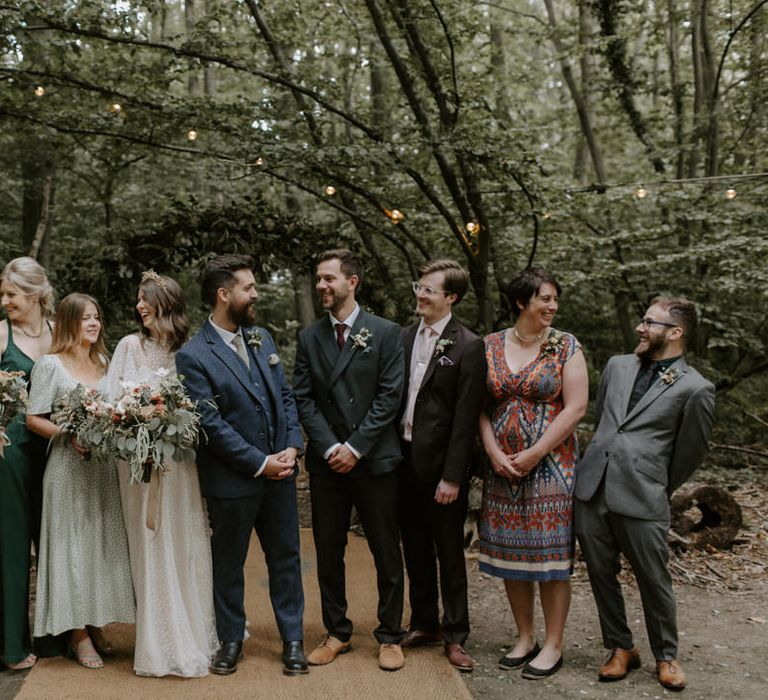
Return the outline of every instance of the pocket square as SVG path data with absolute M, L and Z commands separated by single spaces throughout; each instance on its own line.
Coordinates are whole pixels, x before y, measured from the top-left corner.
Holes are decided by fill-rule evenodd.
M 279 356 L 275 353 L 273 353 L 268 356 L 267 362 L 268 360 L 268 365 L 273 366 L 274 366 L 280 363 L 280 359 Z
M 454 364 L 452 360 L 448 357 L 444 355 L 442 355 L 437 361 L 440 366 L 453 366 Z

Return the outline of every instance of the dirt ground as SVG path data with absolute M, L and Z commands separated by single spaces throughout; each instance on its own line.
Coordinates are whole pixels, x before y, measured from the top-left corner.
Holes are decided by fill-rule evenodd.
M 743 509 L 745 524 L 732 549 L 726 552 L 700 552 L 674 553 L 671 562 L 678 603 L 678 620 L 680 635 L 680 659 L 689 681 L 682 696 L 690 700 L 697 698 L 763 699 L 768 696 L 768 666 L 765 659 L 768 646 L 768 487 L 752 485 L 733 494 Z M 573 594 L 565 641 L 563 669 L 548 680 L 530 681 L 521 678 L 519 671 L 501 671 L 496 661 L 510 650 L 515 628 L 501 581 L 480 573 L 475 560 L 469 562 L 472 632 L 467 648 L 478 662 L 475 672 L 463 677 L 473 697 L 487 699 L 524 697 L 528 700 L 560 698 L 611 698 L 617 700 L 660 698 L 681 694 L 662 689 L 654 675 L 654 664 L 645 631 L 640 600 L 631 572 L 625 569 L 623 577 L 628 616 L 642 660 L 642 667 L 620 682 L 598 683 L 596 671 L 607 655 L 602 645 L 597 615 L 583 561 L 578 563 L 572 579 Z M 537 609 L 539 638 L 543 640 L 543 621 Z

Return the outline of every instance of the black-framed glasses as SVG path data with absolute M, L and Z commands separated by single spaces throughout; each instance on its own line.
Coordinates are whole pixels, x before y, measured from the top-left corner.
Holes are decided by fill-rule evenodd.
M 415 295 L 423 291 L 428 297 L 433 297 L 439 294 L 445 295 L 449 293 L 443 290 L 436 290 L 429 287 L 424 286 L 419 283 L 414 281 L 412 284 L 412 289 Z
M 638 324 L 646 328 L 648 328 L 654 325 L 671 328 L 679 327 L 678 324 L 663 322 L 647 318 L 641 318 Z

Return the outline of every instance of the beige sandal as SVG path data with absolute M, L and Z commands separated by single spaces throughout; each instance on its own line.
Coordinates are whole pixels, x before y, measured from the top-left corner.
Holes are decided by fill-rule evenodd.
M 26 658 L 21 661 L 17 663 L 11 664 L 5 663 L 5 665 L 9 670 L 14 671 L 20 671 L 27 670 L 31 668 L 37 663 L 38 657 L 34 653 L 30 653 Z
M 98 669 L 103 668 L 104 664 L 102 659 L 96 651 L 90 638 L 86 636 L 74 645 L 73 647 L 71 641 L 68 650 L 68 656 L 77 661 L 79 665 L 89 669 Z M 90 649 L 87 648 L 83 651 L 81 646 L 87 642 Z

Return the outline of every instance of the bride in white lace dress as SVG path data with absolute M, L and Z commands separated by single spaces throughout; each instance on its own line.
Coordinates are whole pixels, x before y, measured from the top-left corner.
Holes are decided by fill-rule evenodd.
M 208 522 L 195 464 L 167 461 L 164 474 L 153 472 L 150 483 L 130 484 L 127 462 L 119 461 L 120 490 L 129 546 L 131 568 L 137 603 L 134 669 L 138 675 L 197 677 L 207 675 L 209 660 L 218 647 L 213 604 L 211 555 Z M 140 333 L 123 337 L 115 350 L 107 379 L 108 393 L 114 398 L 121 393 L 125 384 L 159 383 L 164 370 L 175 372 L 174 354 L 186 339 L 188 327 L 182 290 L 174 280 L 150 271 L 142 276 L 136 309 L 142 325 Z

